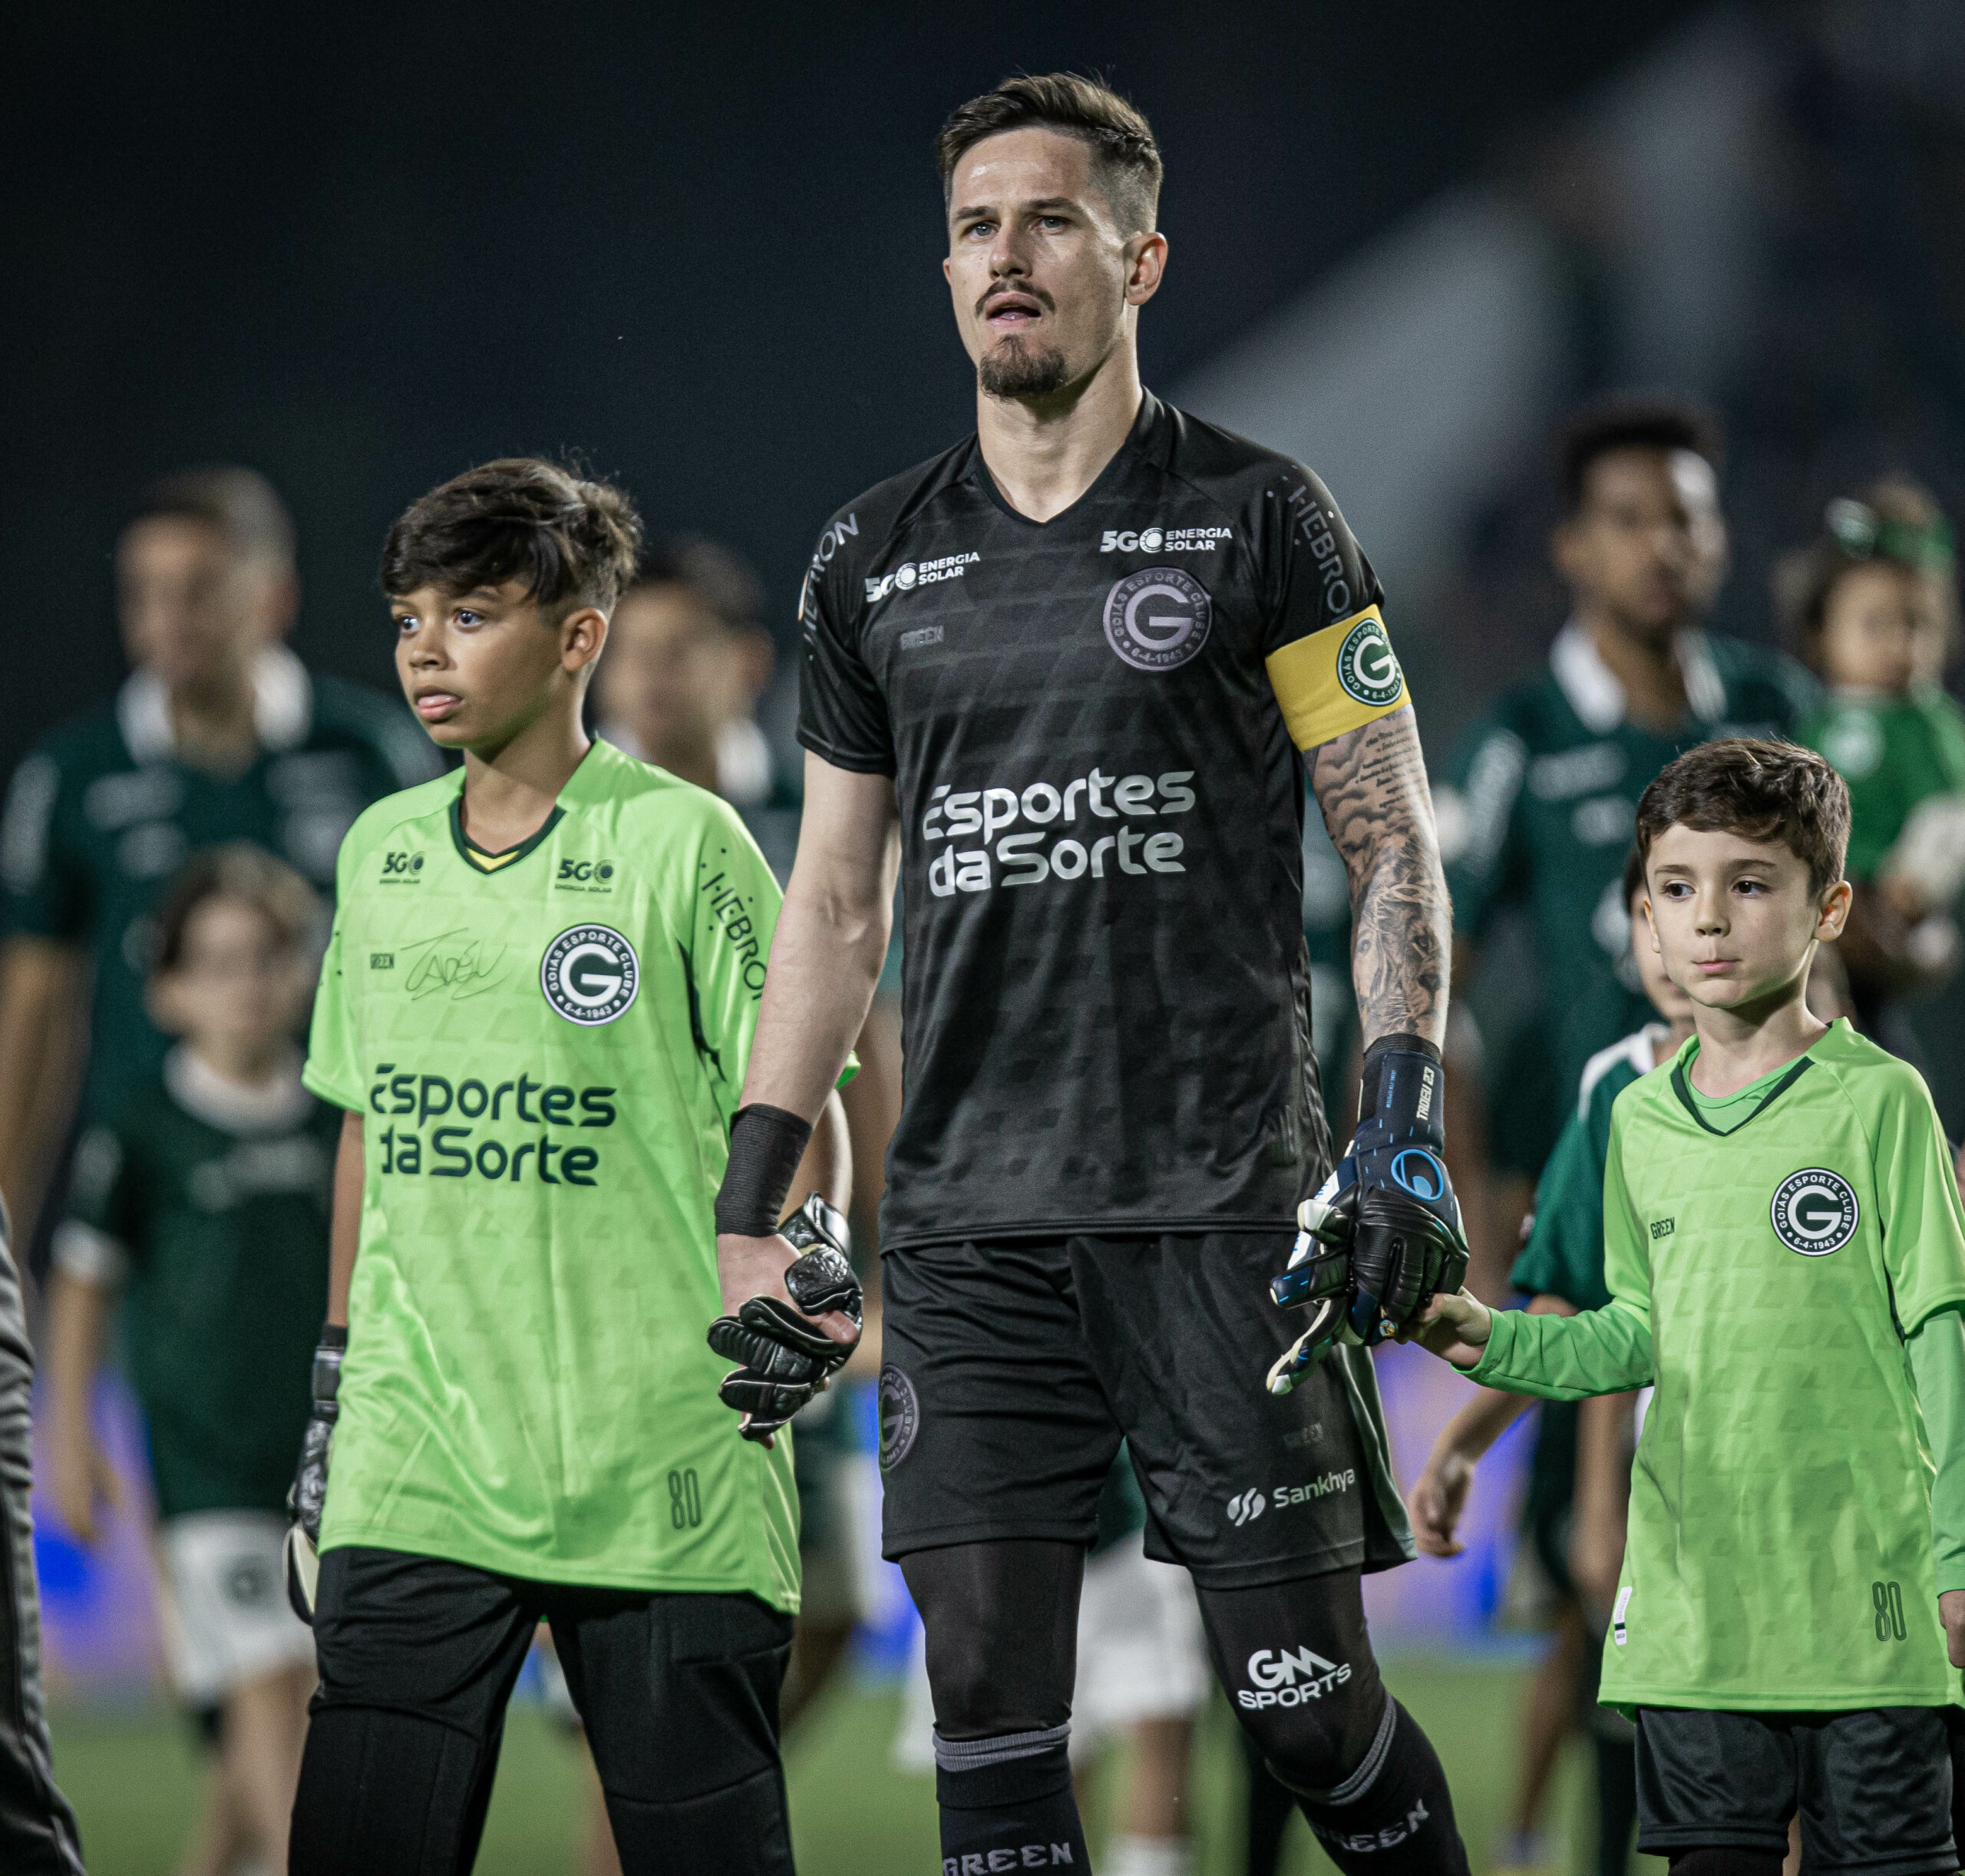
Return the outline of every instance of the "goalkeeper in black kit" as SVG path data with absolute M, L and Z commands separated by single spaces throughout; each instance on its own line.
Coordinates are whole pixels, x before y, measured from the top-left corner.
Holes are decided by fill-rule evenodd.
M 864 1019 L 887 946 L 897 869 L 904 869 L 906 1092 L 883 1212 L 885 1359 L 880 1388 L 886 1554 L 899 1561 L 926 1628 L 945 1873 L 1087 1866 L 1067 1761 L 1078 1587 L 1102 1481 L 1123 1435 L 1148 1508 L 1147 1553 L 1192 1573 L 1215 1666 L 1242 1722 L 1342 1870 L 1410 1876 L 1468 1868 L 1434 1749 L 1382 1683 L 1364 1624 L 1360 1577 L 1412 1556 L 1369 1353 L 1465 1267 L 1457 1209 L 1439 1152 L 1449 915 L 1417 736 L 1375 576 L 1321 483 L 1300 464 L 1171 409 L 1140 385 L 1136 325 L 1167 259 L 1154 222 L 1161 163 L 1145 119 L 1099 85 L 1057 76 L 1015 78 L 956 111 L 940 138 L 953 310 L 977 374 L 976 434 L 840 508 L 820 537 L 801 600 L 806 811 L 717 1211 L 728 1399 L 766 1432 L 834 1359 L 807 1319 L 831 1293 L 774 1227 L 807 1135 Z M 1307 781 L 1350 877 L 1356 986 L 1367 1043 L 1362 1124 L 1349 1152 L 1334 1156 L 1311 1046 L 1300 845 Z

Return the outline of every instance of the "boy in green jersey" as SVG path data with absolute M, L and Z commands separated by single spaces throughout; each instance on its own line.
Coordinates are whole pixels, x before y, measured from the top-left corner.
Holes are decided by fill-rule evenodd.
M 124 1345 L 144 1416 L 160 1525 L 156 1540 L 165 1657 L 176 1691 L 215 1742 L 198 1868 L 226 1868 L 240 1852 L 269 1869 L 282 1868 L 313 1671 L 313 1643 L 282 1592 L 282 1506 L 293 1455 L 309 1415 L 307 1376 L 327 1271 L 329 1187 L 340 1116 L 303 1088 L 296 1034 L 307 1006 L 323 910 L 303 880 L 260 849 L 241 843 L 202 855 L 186 870 L 161 909 L 149 1002 L 160 1026 L 181 1039 L 153 1079 L 137 1083 L 79 1145 L 68 1217 L 54 1234 L 48 1342 L 49 1493 L 61 1520 L 84 1544 L 97 1536 L 97 1495 L 114 1497 L 114 1475 L 90 1429 L 91 1401 L 107 1319 L 120 1290 L 124 1296 Z
M 538 1620 L 546 1619 L 593 1748 L 626 1871 L 789 1872 L 791 1864 L 778 1744 L 778 1696 L 798 1600 L 797 1508 L 788 1441 L 747 1437 L 715 1395 L 728 1371 L 702 1339 L 719 1302 L 712 1210 L 761 996 L 779 890 L 735 812 L 712 794 L 586 737 L 582 705 L 639 535 L 625 497 L 543 462 L 518 459 L 472 470 L 415 503 L 391 531 L 382 564 L 405 693 L 436 741 L 465 752 L 461 771 L 372 808 L 342 848 L 337 919 L 315 1008 L 307 1084 L 346 1111 L 338 1162 L 329 1313 L 295 1504 L 321 1546 L 315 1627 L 321 1677 L 294 1815 L 291 1868 L 311 1873 L 467 1869 L 488 1802 L 505 1706 Z M 844 1138 L 832 1100 L 807 1163 L 844 1203 Z M 854 1328 L 837 1309 L 820 1323 L 844 1359 Z
M 1852 807 L 1848 870 L 1860 893 L 1842 945 L 1865 1028 L 1873 1026 L 1885 999 L 1940 983 L 1957 967 L 1960 940 L 1950 914 L 1965 879 L 1965 714 L 1940 682 L 1956 601 L 1951 532 L 1930 498 L 1913 484 L 1893 481 L 1828 504 L 1821 538 L 1782 563 L 1775 587 L 1804 657 L 1828 685 L 1828 700 L 1802 728 L 1801 739 L 1828 757 L 1848 782 Z
M 1637 811 L 1652 938 L 1670 976 L 1694 1001 L 1694 1037 L 1614 1103 L 1603 1188 L 1607 1306 L 1569 1317 L 1491 1313 L 1468 1293 L 1438 1300 L 1424 1341 L 1488 1386 L 1571 1400 L 1655 1384 L 1633 1470 L 1626 1550 L 1603 1661 L 1603 1696 L 1637 1720 L 1640 1848 L 1670 1857 L 1680 1876 L 1775 1876 L 1798 1808 L 1809 1865 L 1911 1876 L 1956 1870 L 1944 1708 L 1957 1703 L 1965 1645 L 1965 1219 L 1937 1118 L 1920 1077 L 1840 1021 L 1823 1025 L 1803 997 L 1815 949 L 1841 933 L 1852 895 L 1841 875 L 1849 823 L 1847 788 L 1821 758 L 1791 745 L 1729 739 L 1679 758 L 1646 791 Z

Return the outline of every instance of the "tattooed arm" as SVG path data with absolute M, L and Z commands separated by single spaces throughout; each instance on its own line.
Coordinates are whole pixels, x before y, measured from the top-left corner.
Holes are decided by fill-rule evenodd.
M 1451 912 L 1415 718 L 1409 705 L 1337 737 L 1317 748 L 1312 760 L 1311 784 L 1327 829 L 1347 871 L 1353 917 L 1353 979 L 1366 1044 L 1387 1034 L 1417 1034 L 1438 1045 L 1444 1037 L 1449 986 Z

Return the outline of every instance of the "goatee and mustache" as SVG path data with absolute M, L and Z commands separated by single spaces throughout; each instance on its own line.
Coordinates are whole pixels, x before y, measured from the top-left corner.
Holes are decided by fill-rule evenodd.
M 1004 400 L 1045 397 L 1062 389 L 1069 380 L 1068 368 L 1064 352 L 1056 347 L 1032 344 L 1020 335 L 1013 334 L 1000 340 L 979 362 L 977 370 L 979 385 L 984 394 Z M 1037 288 L 1022 286 L 1009 290 L 1019 297 L 1033 299 L 1047 312 L 1055 311 L 1055 302 L 1049 294 Z M 985 319 L 993 301 L 1009 296 L 999 291 L 979 302 L 979 312 Z

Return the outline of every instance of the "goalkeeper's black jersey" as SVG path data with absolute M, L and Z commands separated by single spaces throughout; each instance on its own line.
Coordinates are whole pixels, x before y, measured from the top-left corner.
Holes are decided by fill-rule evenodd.
M 1379 614 L 1379 586 L 1320 482 L 1298 464 L 1148 398 L 1126 444 L 1073 507 L 1041 525 L 1013 512 L 996 488 L 973 438 L 840 510 L 821 537 L 802 596 L 801 741 L 831 765 L 895 777 L 902 828 L 906 1088 L 883 1218 L 886 1244 L 1072 1232 L 1282 1227 L 1326 1168 L 1329 1147 L 1312 1051 L 1301 902 L 1305 747 L 1402 706 L 1405 692 Z

